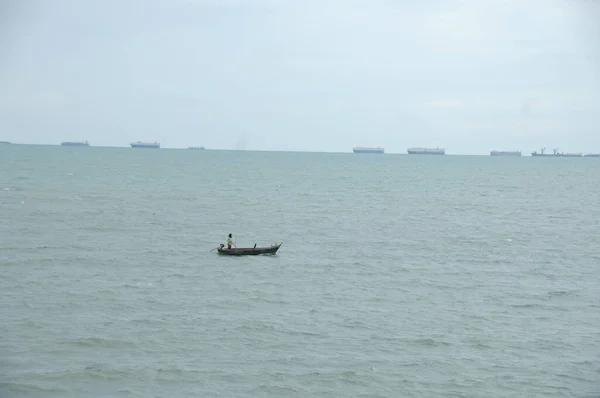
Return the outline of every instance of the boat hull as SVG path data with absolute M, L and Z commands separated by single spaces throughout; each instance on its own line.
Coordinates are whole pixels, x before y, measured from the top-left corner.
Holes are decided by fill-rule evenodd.
M 531 155 L 534 157 L 583 157 L 583 154 L 579 153 L 571 154 L 566 154 L 560 153 L 552 154 L 548 154 L 532 153 Z
M 62 141 L 61 146 L 65 146 L 82 147 L 88 147 L 89 145 L 90 144 L 86 141 L 84 142 L 63 142 Z
M 408 150 L 407 148 L 407 153 L 413 155 L 445 155 L 445 149 L 435 148 L 409 148 Z
M 558 148 L 554 148 L 552 154 L 546 153 L 545 152 L 545 148 L 541 148 L 540 152 L 536 151 L 535 151 L 530 154 L 534 157 L 583 157 L 583 153 L 579 152 L 574 152 L 576 153 L 570 152 L 558 152 Z
M 225 255 L 241 256 L 248 255 L 274 255 L 279 249 L 283 243 L 282 243 L 268 247 L 250 248 L 236 248 L 228 249 L 224 247 L 218 248 L 218 254 Z
M 521 151 L 491 151 L 490 154 L 490 156 L 514 156 L 518 157 L 522 156 L 522 155 Z
M 149 143 L 135 142 L 137 143 L 132 143 L 129 145 L 133 148 L 142 148 L 155 149 L 159 149 L 160 147 L 160 143 Z
M 382 148 L 369 148 L 359 147 L 355 147 L 354 149 L 353 147 L 353 152 L 359 154 L 384 154 L 386 149 Z

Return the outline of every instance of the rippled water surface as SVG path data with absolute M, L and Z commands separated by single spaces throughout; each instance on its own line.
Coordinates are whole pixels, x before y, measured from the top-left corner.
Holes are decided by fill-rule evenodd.
M 44 147 L 12 145 L 0 147 L 0 397 L 296 397 L 322 396 L 419 397 L 453 396 L 476 397 L 597 397 L 600 393 L 600 183 L 600 158 L 562 159 L 285 153 Z M 212 251 L 232 232 L 239 247 L 285 242 L 276 256 L 225 258 Z

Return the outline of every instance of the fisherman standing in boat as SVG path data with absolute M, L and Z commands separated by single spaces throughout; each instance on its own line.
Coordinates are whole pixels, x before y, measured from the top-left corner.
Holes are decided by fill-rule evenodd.
M 232 234 L 230 234 L 228 235 L 227 244 L 227 248 L 230 249 L 232 248 L 233 243 Z

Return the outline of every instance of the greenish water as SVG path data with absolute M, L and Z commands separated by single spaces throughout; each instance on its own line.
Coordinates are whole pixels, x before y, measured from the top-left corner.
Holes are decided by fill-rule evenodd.
M 523 396 L 532 397 L 598 396 L 600 373 L 600 267 L 600 158 L 561 159 L 333 154 L 49 147 L 12 145 L 0 147 L 0 298 L 0 397 L 129 397 L 170 396 L 300 397 L 317 396 L 427 397 L 442 396 L 489 397 Z M 276 256 L 226 258 L 209 251 L 225 241 L 228 233 L 235 234 L 238 247 L 285 242 Z

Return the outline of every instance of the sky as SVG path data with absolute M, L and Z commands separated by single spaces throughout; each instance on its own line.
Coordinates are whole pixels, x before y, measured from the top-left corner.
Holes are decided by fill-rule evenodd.
M 441 0 L 415 1 L 393 0 L 121 0 L 86 1 L 74 0 L 0 0 L 0 140 L 34 144 L 57 144 L 66 140 L 88 140 L 91 145 L 127 146 L 134 141 L 160 141 L 163 148 L 183 148 L 202 145 L 210 149 L 226 149 L 351 152 L 353 146 L 385 147 L 387 153 L 405 153 L 408 147 L 441 147 L 449 154 L 487 154 L 491 149 L 533 151 L 545 146 L 567 152 L 600 152 L 600 2 L 593 0 Z

